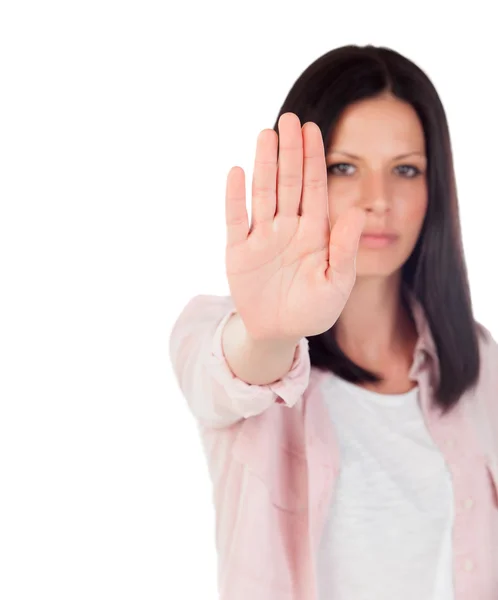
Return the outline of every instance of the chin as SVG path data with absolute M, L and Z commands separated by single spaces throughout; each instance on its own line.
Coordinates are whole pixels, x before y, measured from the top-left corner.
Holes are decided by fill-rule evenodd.
M 385 257 L 380 257 L 370 258 L 358 256 L 356 262 L 356 274 L 357 278 L 362 277 L 388 277 L 392 275 L 402 268 L 404 262 L 396 259 Z
M 403 247 L 398 246 L 389 248 L 377 249 L 366 248 L 360 246 L 357 254 L 356 263 L 356 273 L 357 277 L 366 276 L 389 277 L 401 269 L 412 253 L 414 247 L 406 247 L 406 243 Z

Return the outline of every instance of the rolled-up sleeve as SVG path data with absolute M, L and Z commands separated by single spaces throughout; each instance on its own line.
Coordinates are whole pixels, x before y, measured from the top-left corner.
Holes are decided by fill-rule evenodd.
M 170 356 L 177 381 L 192 413 L 202 425 L 217 428 L 229 426 L 244 418 L 258 415 L 276 402 L 292 407 L 302 396 L 308 386 L 310 374 L 310 358 L 307 338 L 302 338 L 296 348 L 292 364 L 288 372 L 277 381 L 262 385 L 249 384 L 237 377 L 232 371 L 223 353 L 222 334 L 224 326 L 235 310 L 230 296 L 213 296 L 201 295 L 193 298 L 185 307 L 174 324 L 170 338 Z

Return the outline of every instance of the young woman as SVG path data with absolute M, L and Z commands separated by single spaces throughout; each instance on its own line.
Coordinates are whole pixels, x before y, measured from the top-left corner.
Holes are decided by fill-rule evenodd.
M 498 346 L 488 330 L 474 320 L 461 238 L 449 132 L 444 109 L 430 80 L 416 65 L 392 49 L 370 46 L 343 46 L 324 55 L 306 69 L 289 92 L 273 129 L 265 129 L 258 136 L 252 188 L 251 223 L 247 216 L 244 171 L 236 166 L 228 174 L 226 200 L 226 270 L 231 296 L 196 296 L 187 304 L 173 327 L 170 342 L 171 358 L 179 385 L 200 428 L 214 489 L 220 597 L 225 600 L 496 600 L 498 589 Z

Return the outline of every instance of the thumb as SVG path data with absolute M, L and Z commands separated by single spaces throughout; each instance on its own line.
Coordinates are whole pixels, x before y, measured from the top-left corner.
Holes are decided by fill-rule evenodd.
M 366 213 L 358 207 L 354 207 L 339 216 L 331 231 L 329 243 L 329 266 L 328 275 L 335 273 L 341 275 L 345 275 L 349 274 L 354 266 L 359 244 L 360 238 L 366 222 Z

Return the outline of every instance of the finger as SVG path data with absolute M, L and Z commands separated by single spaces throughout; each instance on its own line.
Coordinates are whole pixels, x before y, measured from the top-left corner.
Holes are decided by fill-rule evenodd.
M 303 171 L 303 185 L 301 205 L 301 216 L 316 218 L 320 220 L 328 218 L 327 174 L 324 145 L 321 130 L 315 122 L 306 122 L 303 127 L 304 162 Z
M 276 208 L 276 185 L 278 136 L 274 129 L 264 129 L 258 134 L 252 186 L 251 229 L 252 231 L 256 225 L 273 220 Z
M 246 204 L 245 175 L 243 169 L 239 167 L 233 167 L 229 172 L 227 177 L 226 190 L 225 213 L 227 232 L 227 247 L 243 241 L 247 238 L 249 226 Z
M 334 225 L 331 232 L 329 246 L 329 269 L 326 275 L 330 278 L 336 273 L 343 275 L 349 274 L 354 267 L 360 239 L 364 227 L 366 222 L 366 215 L 364 211 L 357 207 L 353 207 L 339 217 Z
M 279 137 L 277 183 L 277 214 L 285 216 L 295 217 L 299 215 L 302 190 L 303 148 L 301 125 L 299 117 L 294 113 L 289 113 L 282 114 L 278 121 Z

